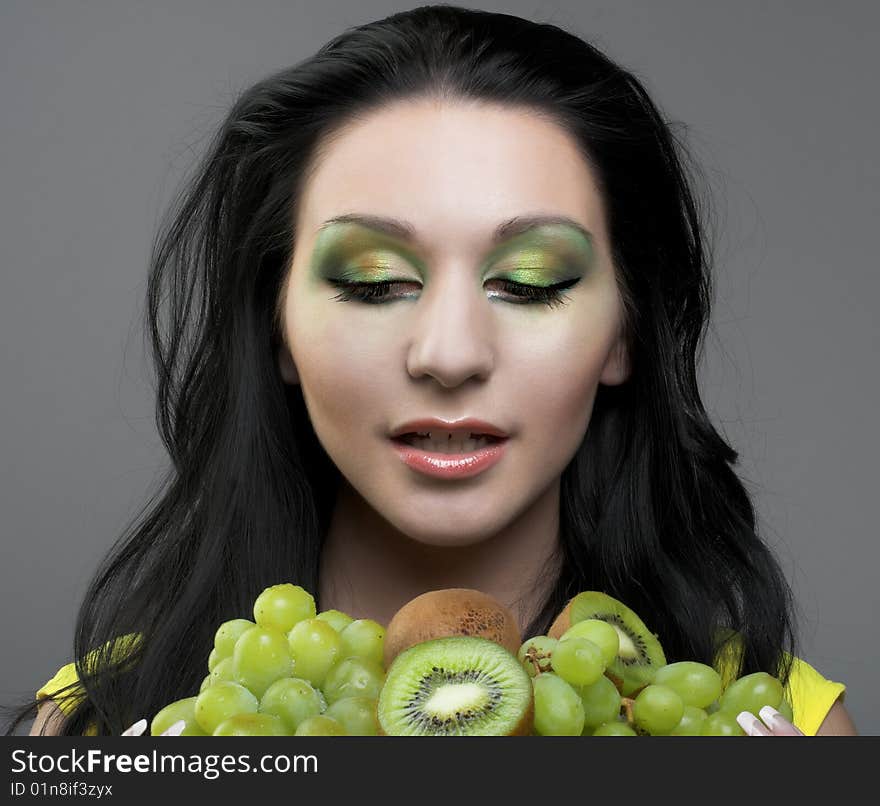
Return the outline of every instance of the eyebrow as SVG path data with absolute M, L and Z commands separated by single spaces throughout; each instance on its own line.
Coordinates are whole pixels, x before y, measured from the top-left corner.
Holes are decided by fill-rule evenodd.
M 566 216 L 547 214 L 536 214 L 525 216 L 516 216 L 503 222 L 497 226 L 492 235 L 492 243 L 496 245 L 510 238 L 539 227 L 554 225 L 561 225 L 569 227 L 577 231 L 588 241 L 594 240 L 592 234 L 578 222 Z M 377 231 L 409 243 L 418 241 L 418 235 L 412 224 L 399 219 L 365 214 L 349 213 L 328 219 L 318 228 L 318 232 L 335 224 L 353 223 Z

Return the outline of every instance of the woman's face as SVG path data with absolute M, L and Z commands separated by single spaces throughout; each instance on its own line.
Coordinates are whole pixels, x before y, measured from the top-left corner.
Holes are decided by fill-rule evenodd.
M 564 129 L 523 109 L 483 104 L 407 101 L 377 111 L 332 139 L 303 191 L 295 226 L 295 247 L 282 304 L 285 342 L 278 363 L 286 383 L 300 383 L 315 434 L 347 482 L 380 516 L 412 540 L 434 545 L 467 545 L 491 538 L 548 495 L 558 495 L 558 480 L 586 434 L 598 384 L 622 384 L 628 372 L 622 337 L 622 308 L 610 255 L 602 203 L 593 173 Z M 389 434 L 406 421 L 427 417 L 450 421 L 472 416 L 496 425 L 508 434 L 500 461 L 473 477 L 442 479 L 417 472 L 402 460 Z M 346 214 L 394 219 L 411 226 L 412 236 L 381 231 L 357 222 L 324 223 Z M 494 235 L 501 223 L 533 216 L 565 217 L 584 230 L 559 222 Z M 372 289 L 368 300 L 344 299 L 336 281 L 391 284 Z M 564 282 L 558 303 L 529 302 L 519 284 L 539 289 Z

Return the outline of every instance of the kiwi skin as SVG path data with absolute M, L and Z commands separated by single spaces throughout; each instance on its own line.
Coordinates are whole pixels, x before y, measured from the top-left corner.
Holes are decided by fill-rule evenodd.
M 512 736 L 533 736 L 534 716 L 534 698 L 533 687 L 530 681 L 527 706 L 519 720 L 513 729 L 505 735 Z M 396 665 L 408 663 L 408 649 L 414 649 L 415 644 L 401 652 Z M 447 642 L 441 640 L 429 639 L 429 643 L 442 653 L 443 647 Z M 378 736 L 389 736 L 383 729 L 381 718 L 377 716 Z M 389 666 L 386 675 L 386 682 L 393 669 Z M 457 636 L 443 636 L 449 638 L 453 638 Z M 516 661 L 519 665 L 518 658 Z
M 397 611 L 388 625 L 384 639 L 384 665 L 387 670 L 398 655 L 411 646 L 432 639 L 457 636 L 472 636 L 484 638 L 499 644 L 516 656 L 522 642 L 518 625 L 512 612 L 490 595 L 477 590 L 464 588 L 449 588 L 430 591 L 413 598 Z
M 571 605 L 574 597 L 571 598 L 561 612 L 557 616 L 548 630 L 547 635 L 557 640 L 572 626 L 571 617 Z

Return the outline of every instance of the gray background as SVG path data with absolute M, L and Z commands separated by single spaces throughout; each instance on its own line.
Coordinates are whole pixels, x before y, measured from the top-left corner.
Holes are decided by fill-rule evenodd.
M 237 92 L 269 72 L 302 59 L 343 28 L 419 4 L 274 0 L 158 2 L 5 0 L 0 8 L 0 126 L 2 290 L 0 294 L 0 504 L 3 514 L 0 625 L 5 657 L 0 699 L 31 693 L 70 658 L 75 611 L 95 566 L 153 487 L 166 458 L 153 422 L 153 389 L 139 328 L 150 245 L 160 213 Z M 559 2 L 469 4 L 559 24 L 587 38 L 640 77 L 667 116 L 689 125 L 689 141 L 706 172 L 717 207 L 717 303 L 701 379 L 706 407 L 742 457 L 740 474 L 755 497 L 764 535 L 778 555 L 798 597 L 803 656 L 828 677 L 848 683 L 847 703 L 862 734 L 878 734 L 877 526 L 878 386 L 877 136 L 878 6 L 872 3 L 776 2 Z

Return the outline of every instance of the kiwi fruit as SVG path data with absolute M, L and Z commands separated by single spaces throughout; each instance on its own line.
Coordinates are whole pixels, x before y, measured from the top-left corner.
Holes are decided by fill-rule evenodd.
M 607 622 L 617 630 L 620 640 L 620 647 L 617 657 L 606 669 L 606 675 L 613 680 L 623 696 L 631 696 L 652 682 L 657 669 L 666 664 L 665 654 L 656 634 L 652 633 L 635 613 L 618 600 L 604 593 L 593 591 L 584 591 L 572 598 L 556 618 L 548 631 L 548 635 L 558 639 L 575 623 L 588 619 L 599 619 Z
M 530 735 L 533 727 L 534 709 L 531 679 L 515 656 L 495 642 L 476 636 L 455 636 L 428 640 L 411 646 L 400 653 L 388 669 L 385 682 L 378 698 L 379 735 L 445 736 Z
M 517 622 L 511 611 L 490 595 L 477 590 L 462 588 L 450 588 L 426 592 L 409 601 L 395 613 L 388 625 L 384 639 L 383 653 L 386 670 L 402 651 L 418 643 L 443 637 L 464 636 L 481 637 L 503 646 L 516 656 L 522 642 Z

